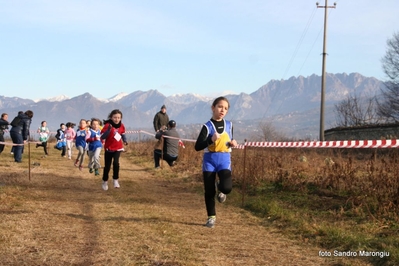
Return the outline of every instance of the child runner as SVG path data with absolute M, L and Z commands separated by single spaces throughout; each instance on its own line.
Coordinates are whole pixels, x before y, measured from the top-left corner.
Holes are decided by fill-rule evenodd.
M 60 128 L 58 129 L 56 134 L 55 137 L 57 141 L 57 143 L 55 146 L 55 148 L 62 151 L 61 154 L 62 157 L 67 157 L 65 156 L 66 152 L 66 140 L 64 132 L 65 130 L 65 125 L 66 124 L 62 123 L 60 124 Z
M 76 131 L 75 133 L 74 128 L 75 124 L 70 122 L 69 121 L 66 125 L 67 128 L 66 129 L 64 133 L 65 133 L 66 142 L 68 157 L 69 160 L 73 159 L 72 158 L 72 150 L 73 142 L 76 136 Z
M 38 128 L 37 133 L 39 133 L 40 137 L 39 138 L 39 142 L 40 140 L 41 144 L 36 144 L 36 148 L 41 147 L 43 147 L 45 155 L 44 157 L 46 157 L 48 155 L 47 148 L 47 142 L 49 137 L 49 133 L 50 133 L 48 128 L 47 125 L 46 121 L 42 121 L 41 124 L 42 125 Z
M 75 141 L 75 145 L 78 150 L 78 153 L 77 158 L 74 165 L 80 168 L 78 169 L 82 171 L 83 167 L 83 162 L 84 160 L 87 143 L 86 142 L 86 136 L 89 132 L 86 127 L 86 121 L 85 119 L 81 119 L 79 123 L 79 128 L 76 133 Z
M 204 150 L 202 171 L 203 169 L 203 178 L 205 194 L 205 202 L 208 218 L 205 226 L 212 228 L 214 227 L 216 219 L 215 200 L 216 190 L 220 191 L 217 196 L 219 202 L 221 203 L 226 200 L 226 194 L 230 193 L 232 189 L 231 166 L 231 158 L 230 156 L 231 148 L 237 145 L 236 141 L 233 138 L 233 130 L 232 123 L 224 119 L 230 107 L 228 100 L 224 97 L 217 97 L 214 101 L 211 107 L 212 111 L 212 118 L 207 122 L 203 126 L 195 144 L 195 150 L 197 151 Z M 219 182 L 216 182 L 216 173 L 219 178 Z
M 99 129 L 100 120 L 94 117 L 91 121 L 91 128 L 87 135 L 86 136 L 86 141 L 90 144 L 88 145 L 89 161 L 89 165 L 88 165 L 90 174 L 91 173 L 93 173 L 93 169 L 96 176 L 99 175 L 99 170 L 101 167 L 100 160 L 100 156 L 102 145 L 101 138 L 100 140 L 101 135 L 101 131 Z
M 118 181 L 119 177 L 119 161 L 120 155 L 124 148 L 123 144 L 127 145 L 125 133 L 125 127 L 122 121 L 122 113 L 119 109 L 115 109 L 108 115 L 108 120 L 104 121 L 104 126 L 101 132 L 103 133 L 101 138 L 105 140 L 104 148 L 105 150 L 105 164 L 103 174 L 103 182 L 102 186 L 103 190 L 108 190 L 108 185 L 109 173 L 112 161 L 113 161 L 113 182 L 114 188 L 120 188 L 120 185 Z

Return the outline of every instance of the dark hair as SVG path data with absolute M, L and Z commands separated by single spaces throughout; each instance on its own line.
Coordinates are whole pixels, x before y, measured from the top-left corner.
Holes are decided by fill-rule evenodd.
M 46 122 L 46 121 L 42 121 L 41 124 L 42 125 L 44 125 L 42 124 Z
M 176 121 L 174 120 L 170 120 L 168 123 L 169 128 L 173 128 L 176 127 Z
M 98 122 L 99 125 L 101 125 L 101 120 L 97 118 L 92 118 L 91 121 L 94 122 L 94 121 Z
M 114 109 L 114 111 L 113 109 L 109 115 L 108 114 L 108 119 L 112 119 L 112 116 L 116 114 L 120 114 L 122 119 L 123 115 L 122 112 L 118 109 Z
M 228 104 L 228 108 L 230 108 L 230 104 L 227 98 L 222 96 L 221 96 L 217 98 L 213 101 L 212 106 L 214 107 L 221 101 L 226 101 Z
M 33 111 L 29 110 L 28 110 L 24 113 L 30 118 L 34 117 L 33 116 Z
M 2 113 L 1 116 L 1 118 L 3 118 L 7 115 L 9 114 L 6 113 Z
M 75 128 L 73 127 L 77 124 L 71 122 L 67 122 L 66 125 L 66 127 L 70 128 L 68 127 Z
M 60 128 L 64 125 L 66 124 L 62 123 L 60 124 Z

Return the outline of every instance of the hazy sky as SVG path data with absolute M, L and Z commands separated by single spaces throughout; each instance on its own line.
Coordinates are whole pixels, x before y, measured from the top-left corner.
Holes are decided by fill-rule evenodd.
M 321 75 L 324 13 L 324 9 L 317 8 L 314 0 L 279 1 L 273 0 L 199 0 L 195 1 L 179 0 L 114 0 L 110 1 L 92 0 L 71 0 L 65 1 L 47 0 L 0 0 L 0 95 L 10 97 L 14 96 L 31 99 L 48 98 L 63 94 L 72 97 L 88 92 L 99 98 L 108 98 L 121 92 L 156 89 L 167 96 L 178 93 L 196 93 L 212 97 L 227 91 L 252 93 L 272 79 L 287 79 L 292 76 Z M 385 54 L 386 40 L 399 30 L 399 0 L 372 1 L 368 0 L 338 0 L 336 9 L 328 9 L 327 72 L 335 73 L 354 72 L 384 80 L 380 58 Z M 325 1 L 321 0 L 319 5 L 324 5 Z M 333 1 L 328 1 L 328 5 L 333 5 Z

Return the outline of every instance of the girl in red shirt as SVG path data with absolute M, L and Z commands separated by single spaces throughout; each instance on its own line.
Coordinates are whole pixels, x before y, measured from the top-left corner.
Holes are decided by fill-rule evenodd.
M 112 163 L 113 169 L 113 182 L 114 188 L 120 188 L 119 180 L 119 160 L 121 152 L 124 151 L 124 145 L 128 145 L 127 144 L 125 133 L 125 127 L 122 121 L 122 113 L 119 109 L 115 109 L 108 115 L 108 120 L 104 121 L 104 126 L 101 131 L 102 135 L 101 137 L 104 141 L 104 148 L 105 152 L 104 159 L 103 183 L 102 186 L 103 190 L 108 190 L 108 182 L 110 169 Z

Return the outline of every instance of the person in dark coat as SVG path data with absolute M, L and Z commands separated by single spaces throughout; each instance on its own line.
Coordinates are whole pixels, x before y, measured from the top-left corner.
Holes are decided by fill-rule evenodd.
M 8 118 L 8 114 L 4 113 L 1 115 L 0 124 L 0 142 L 4 142 L 5 141 L 4 136 L 5 131 L 8 130 L 8 124 L 9 126 Z M 5 144 L 0 144 L 0 155 L 3 152 Z
M 10 135 L 12 140 L 14 144 L 18 144 L 14 147 L 14 160 L 19 163 L 23 161 L 22 160 L 23 144 L 24 144 L 28 141 L 31 122 L 32 116 L 33 118 L 33 113 L 31 110 L 27 110 L 26 112 L 18 114 L 11 123 L 12 127 L 10 131 Z
M 167 106 L 163 105 L 160 111 L 156 113 L 156 114 L 154 117 L 153 124 L 155 131 L 156 132 L 157 132 L 163 127 L 167 127 L 169 122 L 169 118 L 167 113 L 166 112 L 166 107 Z

